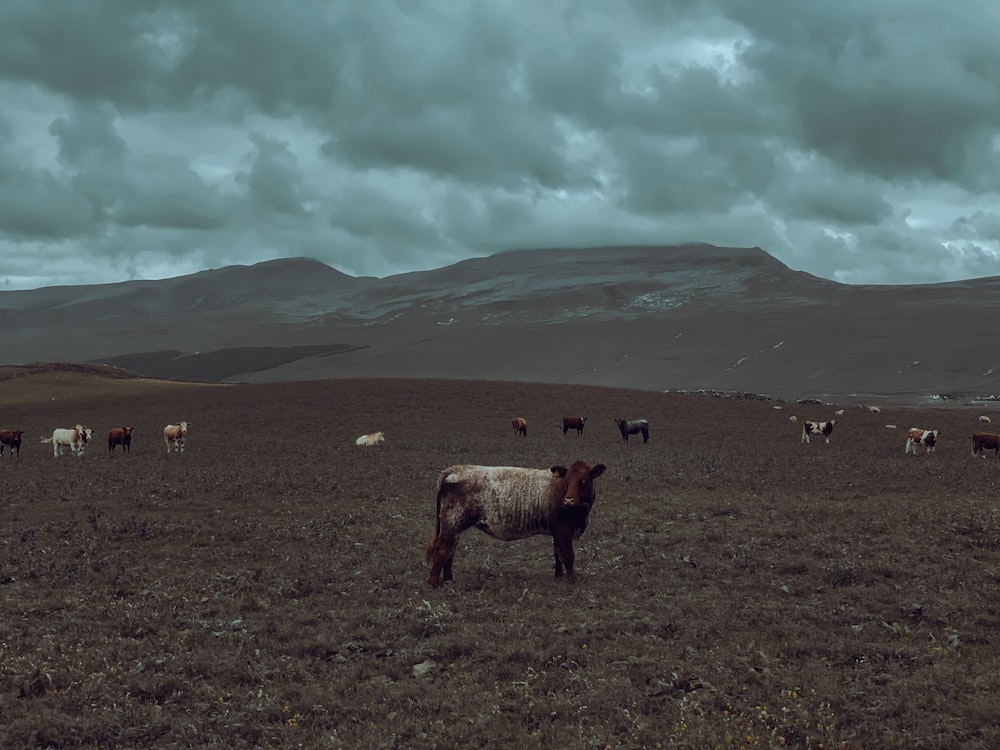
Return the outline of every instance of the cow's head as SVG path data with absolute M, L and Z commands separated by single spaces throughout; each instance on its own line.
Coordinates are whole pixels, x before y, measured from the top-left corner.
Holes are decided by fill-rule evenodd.
M 564 498 L 564 505 L 572 505 L 589 506 L 593 504 L 595 497 L 593 481 L 606 471 L 606 465 L 598 464 L 592 467 L 582 460 L 578 460 L 568 468 L 560 466 L 551 466 L 550 470 L 553 475 L 565 479 L 566 484 Z

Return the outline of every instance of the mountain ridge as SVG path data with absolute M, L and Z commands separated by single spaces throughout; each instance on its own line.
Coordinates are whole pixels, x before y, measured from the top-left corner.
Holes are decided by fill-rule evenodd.
M 866 398 L 915 401 L 950 392 L 978 398 L 1000 391 L 1000 356 L 992 355 L 988 313 L 1000 300 L 1000 277 L 914 286 L 849 286 L 791 269 L 760 248 L 730 248 L 695 244 L 669 247 L 636 246 L 508 250 L 438 268 L 384 277 L 352 277 L 313 259 L 291 257 L 248 266 L 230 266 L 162 280 L 0 292 L 0 350 L 5 364 L 61 360 L 105 363 L 160 377 L 247 382 L 358 377 L 433 377 L 606 385 L 656 390 L 714 390 L 770 393 L 785 397 Z

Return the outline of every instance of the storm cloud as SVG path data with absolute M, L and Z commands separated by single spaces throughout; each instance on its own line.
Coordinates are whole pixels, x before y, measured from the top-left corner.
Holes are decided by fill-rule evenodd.
M 438 266 L 515 247 L 704 243 L 761 247 L 791 267 L 846 283 L 921 283 L 1000 274 L 1000 7 L 986 0 L 949 4 L 920 0 L 828 4 L 723 0 L 523 2 L 519 0 L 371 2 L 218 0 L 208 3 L 84 0 L 58 4 L 11 0 L 0 8 L 0 290 L 161 277 L 280 257 L 311 256 L 353 275 L 384 275 Z

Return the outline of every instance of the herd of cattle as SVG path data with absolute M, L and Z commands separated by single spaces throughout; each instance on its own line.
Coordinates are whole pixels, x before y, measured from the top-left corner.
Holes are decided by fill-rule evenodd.
M 69 450 L 73 455 L 81 456 L 93 439 L 94 430 L 77 423 L 73 428 L 56 428 L 51 436 L 41 438 L 41 443 L 52 445 L 54 457 L 59 457 Z M 186 421 L 182 421 L 177 424 L 170 424 L 163 428 L 163 437 L 167 453 L 184 451 L 190 423 Z M 121 446 L 123 452 L 130 453 L 134 426 L 110 428 L 107 436 L 109 453 L 113 453 L 117 446 Z M 1 429 L 0 434 L 0 457 L 8 447 L 11 454 L 19 457 L 24 431 L 20 430 Z
M 435 528 L 423 555 L 431 567 L 428 583 L 434 587 L 453 579 L 453 562 L 460 535 L 472 526 L 504 542 L 546 533 L 552 537 L 555 577 L 575 581 L 573 541 L 583 534 L 596 496 L 594 482 L 608 470 L 605 464 L 590 465 L 580 459 L 568 467 L 557 465 L 544 469 L 505 466 L 451 465 L 438 478 Z M 60 456 L 67 449 L 80 456 L 93 437 L 93 430 L 78 424 L 72 428 L 59 428 L 41 442 L 52 444 L 54 456 Z M 906 431 L 905 452 L 916 454 L 918 446 L 923 446 L 925 454 L 935 450 L 940 431 L 914 427 Z M 164 427 L 163 437 L 167 452 L 183 452 L 190 424 L 184 421 Z M 837 420 L 803 421 L 800 443 L 810 443 L 812 437 L 822 437 L 828 445 Z M 642 434 L 644 444 L 649 441 L 649 424 L 647 419 L 613 419 L 626 445 L 630 436 Z M 972 435 L 972 454 L 985 457 L 986 451 L 994 451 L 1000 462 L 1000 435 L 978 431 Z M 108 432 L 109 455 L 120 445 L 124 453 L 131 451 L 133 427 L 112 427 Z M 0 457 L 6 447 L 19 457 L 23 430 L 0 430 Z M 570 416 L 562 418 L 561 429 L 564 436 L 572 430 L 582 437 L 588 417 Z M 357 437 L 356 446 L 374 446 L 385 442 L 383 431 Z M 514 437 L 527 437 L 529 423 L 521 416 L 511 421 Z M 980 422 L 990 423 L 989 417 L 981 416 Z
M 431 567 L 428 582 L 433 588 L 453 579 L 453 562 L 460 535 L 472 526 L 504 542 L 541 534 L 552 536 L 555 577 L 575 581 L 573 543 L 585 530 L 590 510 L 596 498 L 594 481 L 606 471 L 605 463 L 589 466 L 585 461 L 577 461 L 569 467 L 554 465 L 547 470 L 504 466 L 456 465 L 443 470 L 438 480 L 435 528 L 423 555 Z M 926 454 L 934 451 L 941 431 L 913 427 L 906 431 L 905 453 L 915 455 L 920 445 Z M 823 421 L 803 421 L 801 443 L 810 443 L 812 437 L 823 437 L 828 444 L 836 423 L 836 419 Z M 624 442 L 628 443 L 630 435 L 642 434 L 644 443 L 649 439 L 648 420 L 614 419 Z M 986 450 L 994 450 L 1000 462 L 1000 435 L 976 431 L 973 435 L 973 455 L 984 455 Z M 587 417 L 564 417 L 561 426 L 564 436 L 572 429 L 582 436 Z M 512 423 L 514 437 L 527 437 L 528 424 L 524 417 L 514 417 Z M 980 422 L 989 423 L 989 417 L 982 416 Z M 357 444 L 372 445 L 362 439 Z M 877 406 L 869 409 L 878 414 Z
M 919 445 L 923 446 L 925 455 L 934 451 L 941 433 L 938 429 L 933 430 L 915 427 L 906 429 L 905 453 L 917 455 Z M 822 436 L 828 445 L 837 420 L 817 421 L 805 420 L 803 424 L 800 443 L 810 443 L 812 437 Z M 972 455 L 985 457 L 986 451 L 994 451 L 1000 462 L 1000 435 L 984 432 L 974 432 L 972 436 Z M 992 421 L 984 415 L 978 418 L 981 423 L 988 424 Z M 895 424 L 885 424 L 886 429 L 898 429 Z M 798 422 L 797 417 L 791 416 L 790 422 Z M 840 410 L 835 414 L 842 415 L 844 410 Z M 877 413 L 877 406 L 871 409 Z

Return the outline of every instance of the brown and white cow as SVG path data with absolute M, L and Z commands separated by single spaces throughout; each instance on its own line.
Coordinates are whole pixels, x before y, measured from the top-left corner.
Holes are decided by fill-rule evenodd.
M 182 421 L 177 424 L 169 424 L 164 428 L 163 433 L 166 450 L 168 454 L 173 450 L 175 452 L 183 452 L 185 448 L 185 444 L 190 425 L 188 421 Z
M 0 456 L 2 456 L 5 447 L 9 447 L 12 456 L 16 453 L 18 457 L 22 441 L 23 430 L 5 430 L 0 430 Z
M 520 435 L 526 437 L 527 433 L 527 420 L 521 417 L 517 417 L 512 419 L 513 434 L 516 436 Z
M 939 430 L 928 430 L 910 427 L 907 432 L 907 439 L 905 447 L 905 453 L 910 453 L 917 454 L 917 446 L 922 445 L 925 447 L 925 454 L 934 451 L 940 434 Z
M 54 457 L 59 457 L 67 447 L 71 449 L 72 453 L 80 457 L 92 437 L 93 429 L 77 424 L 74 428 L 57 428 L 50 438 L 42 438 L 41 443 L 52 443 Z
M 130 453 L 130 448 L 134 427 L 130 426 L 120 427 L 111 428 L 108 433 L 108 443 L 109 453 L 113 452 L 116 446 L 121 445 L 124 452 Z
M 562 432 L 565 436 L 570 429 L 577 430 L 578 435 L 582 435 L 587 417 L 573 416 L 564 416 L 562 419 Z
M 384 433 L 380 431 L 370 434 L 362 435 L 356 439 L 355 444 L 359 446 L 371 447 L 383 442 L 384 442 Z
M 973 444 L 972 451 L 973 456 L 979 455 L 985 458 L 985 452 L 988 450 L 996 451 L 997 458 L 1000 460 L 1000 435 L 982 432 L 977 432 L 972 435 Z
M 562 577 L 565 570 L 567 581 L 575 582 L 573 541 L 583 533 L 596 496 L 594 481 L 607 470 L 604 464 L 590 465 L 579 459 L 569 467 L 553 466 L 547 469 L 461 465 L 450 466 L 440 475 L 437 494 L 436 528 L 424 554 L 431 567 L 429 584 L 436 587 L 443 581 L 453 580 L 452 565 L 460 534 L 472 526 L 505 542 L 540 534 L 552 534 L 556 578 Z
M 811 443 L 810 437 L 816 435 L 821 435 L 825 437 L 825 442 L 829 445 L 829 437 L 832 432 L 837 420 L 821 421 L 810 421 L 806 420 L 803 424 L 802 436 L 800 442 Z

